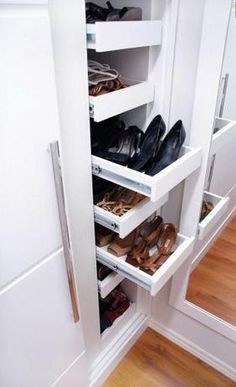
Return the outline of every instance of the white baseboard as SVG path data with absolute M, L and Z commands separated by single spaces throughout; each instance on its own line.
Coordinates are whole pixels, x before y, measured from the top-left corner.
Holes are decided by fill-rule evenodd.
M 177 334 L 176 332 L 157 322 L 150 318 L 148 326 L 168 339 L 181 347 L 206 363 L 215 369 L 234 381 L 236 381 L 236 370 L 201 348 L 181 335 Z
M 94 368 L 92 370 L 90 376 L 90 382 L 89 387 L 97 387 L 101 386 L 110 374 L 126 354 L 138 339 L 147 327 L 148 320 L 146 316 L 142 314 L 137 313 L 127 327 L 126 325 L 119 336 L 119 338 L 112 342 L 109 346 L 109 351 L 104 351 L 99 357 Z

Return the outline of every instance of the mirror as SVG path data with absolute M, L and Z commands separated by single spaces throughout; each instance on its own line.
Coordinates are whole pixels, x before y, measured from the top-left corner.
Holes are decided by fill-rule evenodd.
M 186 300 L 209 312 L 231 324 L 236 326 L 236 215 L 234 211 L 234 205 L 236 201 L 236 175 L 235 171 L 236 161 L 236 52 L 236 8 L 233 4 L 225 50 L 224 59 L 216 109 L 216 115 L 212 138 L 212 142 L 205 185 L 205 189 L 200 217 L 199 234 L 200 241 L 198 243 L 199 251 L 203 249 L 209 239 L 213 240 L 216 233 L 218 236 L 207 253 L 200 256 L 193 262 L 193 270 L 189 278 Z M 219 234 L 220 224 L 223 228 Z

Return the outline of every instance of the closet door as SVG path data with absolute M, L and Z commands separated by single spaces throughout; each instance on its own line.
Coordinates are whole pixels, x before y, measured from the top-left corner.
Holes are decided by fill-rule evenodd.
M 0 101 L 1 105 L 0 124 L 0 163 L 1 183 L 0 187 L 1 207 L 0 238 L 0 355 L 0 385 L 6 387 L 39 387 L 53 385 L 64 386 L 87 385 L 86 363 L 81 322 L 74 324 L 63 253 L 49 143 L 58 138 L 59 130 L 50 25 L 47 6 L 18 3 L 14 5 L 0 3 L 0 49 L 1 53 L 0 76 Z

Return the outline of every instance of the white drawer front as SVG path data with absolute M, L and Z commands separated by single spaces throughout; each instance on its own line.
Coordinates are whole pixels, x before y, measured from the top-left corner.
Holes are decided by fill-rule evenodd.
M 149 103 L 154 100 L 154 85 L 150 82 L 146 82 L 126 80 L 130 86 L 120 90 L 115 91 L 95 97 L 89 96 L 90 112 L 90 116 L 93 117 L 96 122 L 98 122 L 138 107 Z
M 97 22 L 94 24 L 87 24 L 87 45 L 89 49 L 93 49 L 99 52 L 111 51 L 116 50 L 150 46 L 161 44 L 162 34 L 162 25 L 161 21 L 122 21 L 120 22 Z

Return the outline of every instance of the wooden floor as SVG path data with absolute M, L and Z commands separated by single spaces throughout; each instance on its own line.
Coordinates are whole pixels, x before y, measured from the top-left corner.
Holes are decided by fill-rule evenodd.
M 191 275 L 187 295 L 187 299 L 193 303 L 234 325 L 236 325 L 236 216 L 223 232 Z
M 151 329 L 147 329 L 140 339 L 124 358 L 119 365 L 102 387 L 181 387 L 236 387 L 236 383 L 234 383 L 201 361 L 179 347 L 162 337 Z M 191 276 L 190 283 L 187 295 L 188 300 L 227 321 L 236 325 L 236 216 L 218 239 L 198 266 L 193 272 Z
M 148 328 L 134 346 L 123 359 L 119 365 L 102 387 L 235 387 L 236 385 L 230 380 L 184 350 L 166 339 L 149 328 Z

